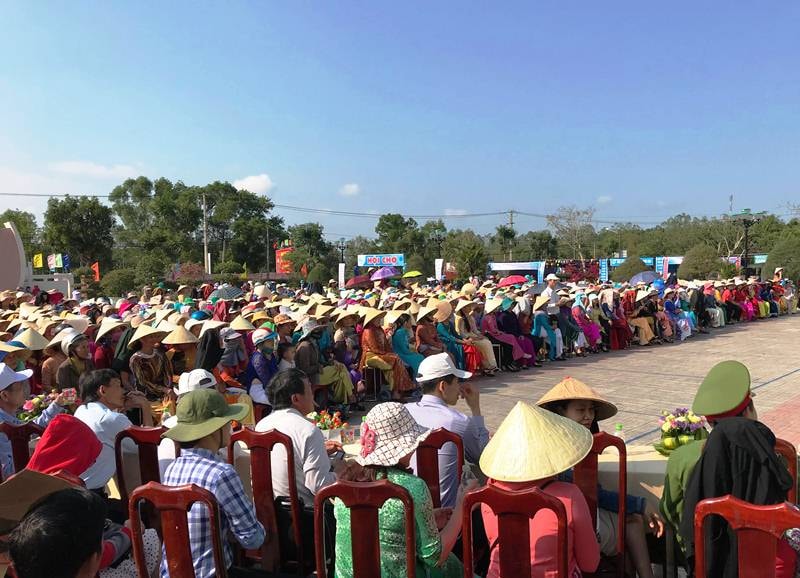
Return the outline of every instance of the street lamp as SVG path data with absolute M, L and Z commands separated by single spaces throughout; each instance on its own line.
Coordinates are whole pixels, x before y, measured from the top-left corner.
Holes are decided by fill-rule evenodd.
M 344 263 L 345 261 L 345 257 L 344 253 L 345 253 L 346 244 L 345 240 L 342 236 L 338 242 L 338 247 L 340 251 L 341 257 L 341 258 L 340 262 Z
M 728 215 L 728 219 L 741 224 L 744 228 L 744 248 L 741 267 L 743 276 L 749 275 L 749 230 L 752 226 L 763 218 L 767 214 L 765 211 L 754 213 L 748 207 L 739 213 Z

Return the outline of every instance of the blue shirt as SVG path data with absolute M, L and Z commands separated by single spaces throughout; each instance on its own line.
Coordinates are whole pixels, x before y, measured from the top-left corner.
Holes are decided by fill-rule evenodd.
M 204 449 L 186 449 L 166 470 L 163 483 L 170 486 L 178 486 L 193 483 L 213 493 L 219 503 L 224 562 L 227 569 L 232 565 L 231 551 L 226 538 L 229 529 L 244 549 L 256 549 L 263 543 L 266 535 L 264 528 L 257 520 L 254 505 L 246 495 L 240 479 L 233 466 L 224 462 L 212 452 Z M 206 507 L 200 504 L 194 504 L 188 514 L 189 539 L 196 578 L 213 578 L 216 574 L 213 554 L 212 529 Z M 166 560 L 166 551 L 162 545 L 162 559 L 160 572 L 161 578 L 169 578 Z
M 5 479 L 15 472 L 12 447 L 11 442 L 5 434 L 0 434 L 0 467 L 2 470 L 2 478 Z M 31 421 L 37 425 L 44 427 L 57 415 L 65 410 L 55 403 L 51 403 L 42 413 Z M 0 409 L 0 423 L 8 423 L 12 425 L 21 425 L 26 423 L 15 416 Z
M 469 417 L 452 407 L 435 395 L 423 395 L 420 402 L 405 404 L 415 421 L 424 427 L 434 429 L 443 428 L 460 436 L 463 441 L 465 460 L 472 463 L 478 463 L 481 454 L 489 440 L 489 434 L 484 424 L 484 418 L 480 416 Z M 458 476 L 457 449 L 453 443 L 446 443 L 439 451 L 438 457 L 440 478 L 441 502 L 442 507 L 454 507 L 460 482 Z M 416 474 L 416 455 L 410 463 Z

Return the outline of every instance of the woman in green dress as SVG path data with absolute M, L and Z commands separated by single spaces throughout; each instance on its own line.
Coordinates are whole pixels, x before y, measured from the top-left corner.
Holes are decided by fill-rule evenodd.
M 339 480 L 360 481 L 371 481 L 386 479 L 406 489 L 413 500 L 416 542 L 416 575 L 420 577 L 439 578 L 460 578 L 463 574 L 463 567 L 452 551 L 462 526 L 462 503 L 464 492 L 460 491 L 453 511 L 442 509 L 434 510 L 430 493 L 424 481 L 410 472 L 408 462 L 419 444 L 431 432 L 417 424 L 403 404 L 391 402 L 376 405 L 364 418 L 361 428 L 361 453 L 356 459 L 359 465 L 352 464 L 339 476 Z M 379 510 L 378 521 L 382 578 L 406 578 L 406 548 L 403 504 L 392 498 Z M 334 512 L 336 521 L 335 578 L 354 578 L 349 509 L 339 500 L 334 500 Z

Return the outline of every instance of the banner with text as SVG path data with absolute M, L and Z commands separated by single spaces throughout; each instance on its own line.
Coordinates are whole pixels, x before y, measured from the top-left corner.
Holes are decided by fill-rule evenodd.
M 405 267 L 405 261 L 404 254 L 369 254 L 365 255 L 359 254 L 357 264 L 361 267 Z

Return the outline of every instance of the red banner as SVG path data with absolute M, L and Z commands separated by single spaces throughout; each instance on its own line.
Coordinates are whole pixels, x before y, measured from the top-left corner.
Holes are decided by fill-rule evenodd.
M 293 251 L 293 247 L 288 247 L 279 249 L 275 250 L 276 273 L 291 274 L 293 271 L 292 263 L 287 259 L 288 255 Z
M 100 269 L 99 262 L 96 262 L 91 265 L 91 268 L 94 273 L 94 280 L 97 282 L 101 281 L 100 280 Z

